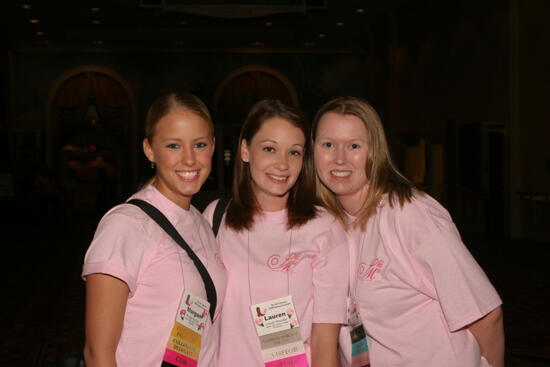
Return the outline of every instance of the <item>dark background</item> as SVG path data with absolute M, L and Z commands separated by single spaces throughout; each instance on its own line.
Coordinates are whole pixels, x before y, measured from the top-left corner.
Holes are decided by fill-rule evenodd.
M 196 94 L 208 105 L 216 125 L 217 143 L 213 172 L 194 203 L 199 209 L 228 190 L 237 135 L 248 108 L 261 97 L 275 97 L 300 107 L 310 119 L 327 100 L 340 95 L 354 95 L 367 99 L 381 114 L 396 164 L 412 180 L 448 208 L 469 247 L 503 297 L 507 346 L 507 366 L 549 365 L 550 347 L 547 261 L 550 250 L 550 166 L 548 97 L 550 93 L 550 4 L 544 0 L 415 0 L 262 0 L 229 1 L 137 0 L 27 1 L 4 1 L 0 7 L 4 38 L 0 43 L 0 152 L 4 162 L 0 167 L 0 202 L 2 206 L 3 255 L 0 264 L 4 300 L 0 308 L 0 366 L 53 366 L 60 354 L 81 351 L 83 334 L 83 283 L 79 276 L 82 260 L 98 220 L 109 209 L 138 189 L 152 174 L 141 149 L 144 114 L 155 96 L 174 89 Z

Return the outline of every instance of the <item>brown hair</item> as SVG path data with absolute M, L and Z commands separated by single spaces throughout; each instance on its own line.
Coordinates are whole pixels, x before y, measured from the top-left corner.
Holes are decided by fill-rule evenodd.
M 414 186 L 405 176 L 400 173 L 392 161 L 390 154 L 381 119 L 375 110 L 368 102 L 356 97 L 338 97 L 326 103 L 317 113 L 314 119 L 311 138 L 315 141 L 318 124 L 324 114 L 331 112 L 343 115 L 352 115 L 358 117 L 364 124 L 367 134 L 367 161 L 365 169 L 368 182 L 368 192 L 365 200 L 357 214 L 357 218 L 353 225 L 360 225 L 361 229 L 365 230 L 367 222 L 375 213 L 383 194 L 388 194 L 389 205 L 393 206 L 396 199 L 401 206 L 411 200 Z M 317 196 L 322 205 L 335 215 L 342 223 L 346 222 L 346 215 L 344 209 L 332 192 L 316 176 L 317 190 Z
M 240 146 L 244 140 L 249 144 L 265 122 L 269 119 L 277 117 L 288 121 L 301 130 L 305 138 L 305 145 L 302 170 L 294 186 L 290 189 L 287 203 L 288 217 L 287 228 L 291 228 L 302 225 L 316 216 L 315 199 L 315 176 L 312 159 L 309 125 L 302 116 L 300 112 L 278 100 L 270 99 L 265 99 L 256 103 L 251 109 L 242 127 L 239 139 L 239 146 L 236 153 L 232 191 L 232 198 L 227 209 L 226 224 L 231 228 L 238 231 L 251 229 L 256 215 L 261 212 L 251 184 L 250 166 L 242 160 Z
M 199 98 L 192 94 L 186 93 L 171 92 L 160 96 L 154 101 L 148 110 L 145 121 L 145 138 L 151 142 L 154 136 L 157 123 L 165 116 L 174 109 L 180 108 L 187 111 L 194 113 L 203 118 L 209 124 L 212 136 L 214 135 L 214 129 L 211 117 L 207 107 Z

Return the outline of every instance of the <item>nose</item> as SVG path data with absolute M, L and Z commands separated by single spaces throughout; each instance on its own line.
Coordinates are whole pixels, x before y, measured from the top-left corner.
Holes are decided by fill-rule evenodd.
M 335 162 L 338 164 L 344 164 L 346 160 L 345 151 L 345 150 L 344 146 L 341 145 L 337 147 L 335 153 Z
M 196 161 L 195 152 L 192 146 L 187 146 L 182 149 L 182 161 L 185 165 L 189 166 L 193 166 L 194 165 Z
M 282 151 L 277 153 L 276 162 L 276 167 L 281 170 L 285 170 L 288 169 L 288 161 L 289 157 L 286 153 Z

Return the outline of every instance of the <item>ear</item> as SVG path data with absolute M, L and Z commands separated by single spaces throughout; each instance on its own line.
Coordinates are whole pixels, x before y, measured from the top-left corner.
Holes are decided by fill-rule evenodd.
M 248 145 L 245 139 L 242 139 L 241 142 L 240 146 L 241 158 L 243 162 L 248 163 L 249 161 L 249 157 L 250 155 Z
M 154 163 L 155 162 L 154 153 L 152 148 L 147 138 L 144 138 L 142 143 L 143 149 L 145 155 L 149 161 Z

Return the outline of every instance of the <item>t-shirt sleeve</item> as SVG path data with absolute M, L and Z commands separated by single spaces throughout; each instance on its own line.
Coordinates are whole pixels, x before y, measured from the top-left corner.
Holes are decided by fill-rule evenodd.
M 148 254 L 154 247 L 152 243 L 148 240 L 141 222 L 125 214 L 113 212 L 104 217 L 98 226 L 91 244 L 90 245 L 85 256 L 82 275 L 84 278 L 88 275 L 98 273 L 110 275 L 123 281 L 127 284 L 130 291 L 130 297 L 132 296 L 136 288 L 140 272 L 145 266 L 145 262 Z
M 346 324 L 347 302 L 349 279 L 349 271 L 348 248 L 345 233 L 340 224 L 335 221 L 325 233 L 316 240 L 321 241 L 320 251 L 312 264 L 313 270 L 313 290 L 314 294 L 313 319 L 313 323 L 321 323 L 342 324 Z
M 214 200 L 205 208 L 202 214 L 206 219 L 208 222 L 211 227 L 213 222 L 213 217 L 216 206 L 219 200 Z
M 502 301 L 487 276 L 463 243 L 456 227 L 446 212 L 442 211 L 433 216 L 428 213 L 422 213 L 421 217 L 427 215 L 422 226 L 426 226 L 423 231 L 427 235 L 413 252 L 420 274 L 428 293 L 439 301 L 445 318 L 451 332 L 456 331 L 468 325 L 482 317 L 500 305 Z

